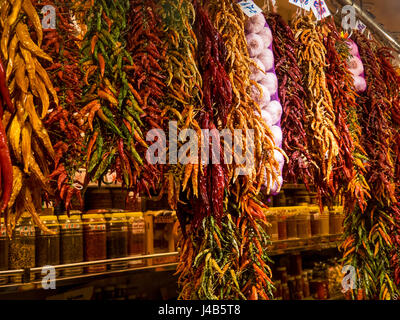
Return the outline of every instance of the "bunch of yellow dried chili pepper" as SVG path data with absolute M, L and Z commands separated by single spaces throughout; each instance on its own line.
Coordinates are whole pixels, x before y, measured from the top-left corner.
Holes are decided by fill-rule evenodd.
M 325 68 L 327 66 L 326 57 L 326 49 L 324 45 L 321 29 L 312 19 L 312 14 L 307 15 L 297 14 L 291 23 L 296 40 L 301 44 L 298 51 L 298 62 L 303 74 L 303 87 L 305 88 L 307 96 L 305 103 L 306 109 L 306 122 L 305 127 L 309 143 L 309 150 L 312 158 L 318 167 L 315 171 L 314 176 L 320 200 L 320 206 L 322 211 L 322 196 L 328 196 L 329 189 L 333 191 L 332 177 L 337 155 L 339 154 L 338 140 L 339 136 L 335 126 L 335 114 L 331 95 L 327 87 Z
M 38 216 L 37 210 L 41 208 L 41 193 L 43 189 L 49 196 L 54 194 L 47 178 L 50 172 L 49 163 L 55 160 L 55 153 L 51 141 L 42 121 L 48 113 L 51 101 L 57 107 L 59 103 L 58 95 L 48 75 L 40 61 L 52 61 L 51 57 L 40 48 L 43 38 L 42 27 L 36 10 L 30 0 L 2 1 L 0 11 L 0 21 L 2 34 L 0 42 L 2 60 L 6 63 L 6 81 L 16 110 L 7 110 L 3 116 L 3 122 L 7 128 L 7 137 L 12 150 L 13 174 L 13 185 L 11 197 L 7 207 L 6 217 L 8 234 L 11 236 L 16 223 L 24 212 L 29 212 L 35 222 L 43 231 L 51 232 L 43 224 Z M 30 35 L 31 30 L 34 34 L 34 40 Z M 28 26 L 28 21 L 32 27 Z

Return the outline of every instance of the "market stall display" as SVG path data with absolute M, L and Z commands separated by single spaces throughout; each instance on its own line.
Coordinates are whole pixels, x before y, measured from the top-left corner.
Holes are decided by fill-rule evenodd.
M 399 295 L 400 277 L 400 186 L 400 78 L 392 50 L 383 46 L 369 31 L 344 32 L 331 16 L 316 20 L 312 13 L 300 8 L 288 23 L 275 5 L 252 11 L 242 2 L 230 0 L 125 0 L 121 1 L 105 0 L 17 0 L 0 2 L 0 118 L 0 284 L 25 282 L 29 270 L 47 265 L 84 263 L 60 270 L 62 277 L 76 277 L 144 268 L 165 264 L 175 264 L 179 299 L 237 299 L 250 300 L 327 298 L 337 290 L 337 262 L 316 264 L 312 277 L 302 270 L 301 255 L 294 251 L 329 250 L 339 244 L 343 264 L 355 267 L 358 285 L 346 295 L 353 299 L 392 299 Z M 272 260 L 284 261 L 282 255 L 293 260 L 289 269 L 273 266 Z M 149 211 L 138 197 L 157 203 L 161 211 Z M 24 275 L 2 276 L 1 271 L 24 269 Z M 177 251 L 179 256 L 168 255 Z

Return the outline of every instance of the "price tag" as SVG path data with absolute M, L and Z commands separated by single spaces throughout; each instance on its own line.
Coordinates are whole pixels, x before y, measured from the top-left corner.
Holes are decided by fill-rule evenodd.
M 42 23 L 42 28 L 45 30 L 56 30 L 56 10 L 54 6 L 50 5 L 46 5 L 42 7 L 41 12 L 43 14 Z
M 251 17 L 257 14 L 262 12 L 262 9 L 257 6 L 252 0 L 244 0 L 246 1 L 242 1 L 238 2 L 238 4 L 241 8 L 244 13 L 249 17 Z
M 312 4 L 311 8 L 317 20 L 320 20 L 327 17 L 331 15 L 331 14 L 324 0 L 314 0 L 312 3 Z
M 359 20 L 357 20 L 356 26 L 356 30 L 360 31 L 361 33 L 365 33 L 364 32 L 366 29 L 367 28 L 365 24 Z
M 309 11 L 311 7 L 312 3 L 313 0 L 289 0 L 289 4 L 290 3 L 297 6 L 302 8 L 306 10 L 307 11 Z

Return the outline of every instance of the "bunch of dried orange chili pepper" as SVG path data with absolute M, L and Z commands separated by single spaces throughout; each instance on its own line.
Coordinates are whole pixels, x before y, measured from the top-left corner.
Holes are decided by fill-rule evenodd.
M 135 0 L 131 2 L 127 23 L 129 27 L 127 42 L 127 51 L 132 55 L 133 65 L 129 66 L 125 66 L 129 90 L 129 94 L 134 96 L 138 104 L 144 113 L 140 116 L 143 124 L 143 129 L 148 132 L 152 129 L 168 129 L 165 123 L 165 117 L 161 116 L 162 110 L 161 104 L 165 94 L 165 82 L 166 76 L 165 72 L 161 66 L 166 59 L 166 49 L 161 39 L 162 35 L 161 20 L 157 14 L 154 1 Z M 134 191 L 137 194 L 142 191 L 146 191 L 147 195 L 151 195 L 151 191 L 157 192 L 163 176 L 164 165 L 145 162 L 141 165 L 130 157 L 130 165 L 133 165 L 135 169 L 132 173 L 135 188 Z M 126 116 L 123 121 L 129 132 L 137 139 L 132 141 L 140 157 L 144 160 L 148 147 L 147 143 L 142 139 L 137 127 L 134 123 L 134 119 L 125 111 Z
M 78 207 L 83 207 L 83 200 L 80 190 L 83 186 L 78 187 L 75 177 L 79 169 L 84 166 L 84 130 L 80 126 L 84 123 L 79 114 L 80 107 L 79 103 L 82 93 L 82 81 L 83 75 L 79 66 L 80 48 L 81 40 L 75 27 L 71 8 L 73 4 L 69 1 L 58 0 L 53 2 L 45 1 L 36 1 L 35 6 L 39 12 L 44 5 L 51 5 L 56 9 L 57 29 L 53 30 L 49 29 L 44 30 L 43 49 L 53 60 L 52 64 L 47 62 L 44 66 L 55 89 L 59 98 L 59 105 L 53 105 L 45 119 L 44 124 L 50 135 L 54 147 L 55 155 L 54 165 L 48 178 L 56 191 L 57 201 L 62 201 L 67 211 L 71 210 L 73 197 L 76 197 L 79 203 Z M 74 13 L 79 11 L 74 5 Z

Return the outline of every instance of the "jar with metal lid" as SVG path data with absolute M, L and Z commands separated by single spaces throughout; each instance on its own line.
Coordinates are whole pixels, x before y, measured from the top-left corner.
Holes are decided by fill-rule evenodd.
M 287 212 L 287 239 L 292 239 L 290 240 L 297 239 L 298 239 L 297 226 L 297 224 L 296 219 L 298 211 L 297 213 L 296 207 L 288 207 L 286 208 Z
M 145 239 L 146 234 L 145 227 L 145 222 L 144 217 L 142 212 L 127 212 L 126 215 L 128 223 L 128 256 L 146 255 Z M 128 265 L 131 267 L 136 267 L 145 265 L 145 260 L 141 259 L 139 260 L 135 260 L 129 261 Z
M 58 217 L 60 228 L 60 258 L 61 264 L 69 264 L 83 262 L 84 258 L 83 251 L 83 228 L 81 216 L 79 211 L 70 211 L 70 218 L 66 215 L 62 215 Z M 72 276 L 79 275 L 83 273 L 83 267 L 68 267 L 67 269 L 63 269 L 63 275 L 68 276 Z
M 324 210 L 320 217 L 321 227 L 321 235 L 329 235 L 329 212 L 328 208 L 324 208 Z
M 0 218 L 0 271 L 4 271 L 8 270 L 8 257 L 9 243 L 4 218 Z M 0 285 L 3 285 L 8 283 L 8 276 L 0 276 Z
M 13 233 L 12 239 L 9 243 L 9 269 L 13 270 L 18 269 L 35 268 L 35 228 L 31 217 L 29 213 L 25 212 L 17 223 Z M 11 276 L 10 279 L 11 282 L 22 282 L 22 275 L 17 276 Z M 32 281 L 34 277 L 33 273 L 31 273 L 31 279 L 25 279 L 25 281 Z
M 52 233 L 47 233 L 40 229 L 41 228 L 36 227 L 35 253 L 36 263 L 36 267 L 49 266 L 54 266 L 60 264 L 60 230 L 58 221 L 56 216 L 52 215 L 47 216 L 40 216 L 40 218 L 43 223 Z M 38 274 L 38 277 L 41 277 L 41 274 Z
M 83 222 L 84 255 L 85 261 L 89 261 L 104 260 L 107 258 L 107 242 L 106 221 L 103 214 L 84 214 L 82 218 Z M 88 266 L 86 269 L 88 273 L 103 272 L 107 269 L 105 264 L 96 265 Z
M 297 216 L 297 220 L 296 218 L 297 224 L 297 229 L 298 237 L 301 239 L 306 239 L 311 237 L 311 236 L 310 213 L 308 207 L 304 206 L 302 207 L 298 207 L 299 214 Z
M 310 216 L 311 232 L 311 236 L 320 236 L 321 234 L 321 227 L 320 214 L 319 207 L 316 206 L 312 206 L 309 208 Z
M 107 221 L 107 258 L 110 259 L 126 257 L 128 248 L 128 226 L 125 213 L 114 213 L 110 214 L 106 214 L 105 217 Z M 111 270 L 122 269 L 127 268 L 128 264 L 125 260 L 125 262 L 120 262 L 112 263 L 108 266 Z

